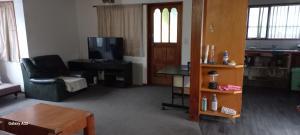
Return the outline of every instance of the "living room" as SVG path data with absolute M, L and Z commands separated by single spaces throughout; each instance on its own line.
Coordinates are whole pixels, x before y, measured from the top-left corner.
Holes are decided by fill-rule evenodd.
M 254 44 L 265 44 L 263 40 L 252 40 L 247 37 L 248 12 L 251 6 L 278 5 L 292 4 L 299 5 L 300 1 L 294 0 L 288 1 L 276 1 L 236 0 L 232 4 L 218 0 L 173 0 L 166 1 L 159 0 L 0 0 L 0 3 L 9 3 L 13 6 L 4 10 L 8 13 L 14 12 L 14 30 L 17 43 L 17 50 L 9 42 L 5 49 L 1 46 L 0 77 L 1 83 L 14 85 L 10 94 L 0 97 L 0 134 L 5 131 L 16 135 L 39 134 L 109 134 L 113 135 L 124 134 L 186 134 L 190 135 L 201 134 L 299 134 L 300 114 L 295 108 L 300 102 L 298 92 L 277 91 L 269 95 L 267 90 L 262 93 L 261 89 L 272 89 L 263 87 L 255 88 L 245 86 L 245 75 L 248 67 L 243 65 L 248 48 Z M 114 46 L 120 45 L 122 49 L 108 48 L 99 50 L 99 46 Z M 206 106 L 208 111 L 203 111 L 203 97 L 207 97 Z M 113 53 L 106 56 L 92 54 L 95 49 L 99 53 Z M 214 98 L 218 101 L 216 112 L 212 110 Z M 155 27 L 157 23 L 156 9 L 160 9 L 159 14 L 159 27 Z M 224 64 L 225 52 L 230 53 L 228 63 Z M 164 19 L 164 9 L 168 9 L 167 25 Z M 54 116 L 44 114 L 51 111 L 58 114 Z M 229 91 L 214 90 L 231 87 Z M 261 114 L 265 108 L 270 115 Z M 294 44 L 298 43 L 298 38 L 290 41 Z M 31 65 L 44 68 L 39 69 L 31 68 Z M 208 62 L 204 61 L 207 52 Z M 115 42 L 107 45 L 108 40 Z M 37 76 L 35 71 L 42 71 Z M 118 50 L 115 52 L 110 52 L 106 50 Z M 69 114 L 59 116 L 64 112 Z M 49 120 L 53 124 L 46 124 Z M 283 39 L 279 44 L 285 43 Z M 118 82 L 124 82 L 120 86 Z M 9 119 L 17 123 L 12 123 Z M 164 29 L 166 24 L 168 28 Z

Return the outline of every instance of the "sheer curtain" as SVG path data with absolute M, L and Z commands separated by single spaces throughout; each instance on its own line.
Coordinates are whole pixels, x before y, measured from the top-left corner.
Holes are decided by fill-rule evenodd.
M 142 42 L 143 34 L 142 30 L 143 24 L 143 12 L 142 5 L 108 5 L 106 6 L 97 6 L 98 20 L 98 28 L 99 36 L 105 36 L 122 37 L 124 38 L 125 54 L 125 55 L 130 56 L 143 56 L 143 51 Z
M 14 11 L 13 2 L 0 2 L 0 60 L 9 61 L 13 61 L 18 62 L 20 59 L 19 44 L 18 46 L 17 32 L 16 21 Z

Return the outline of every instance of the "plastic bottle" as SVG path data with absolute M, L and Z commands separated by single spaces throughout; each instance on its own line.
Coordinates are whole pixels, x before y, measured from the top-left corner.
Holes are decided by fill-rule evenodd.
M 227 50 L 225 50 L 223 56 L 223 64 L 228 65 L 229 55 Z
M 204 96 L 202 99 L 202 111 L 205 112 L 207 111 L 207 98 Z
M 211 106 L 211 110 L 213 111 L 217 111 L 218 105 L 217 97 L 216 94 L 213 94 Z

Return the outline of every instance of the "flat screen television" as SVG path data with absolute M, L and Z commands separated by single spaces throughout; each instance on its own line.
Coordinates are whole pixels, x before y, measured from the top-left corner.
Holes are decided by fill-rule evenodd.
M 117 37 L 88 37 L 88 43 L 89 59 L 95 60 L 99 59 L 106 60 L 123 60 L 124 49 L 123 44 L 123 38 Z

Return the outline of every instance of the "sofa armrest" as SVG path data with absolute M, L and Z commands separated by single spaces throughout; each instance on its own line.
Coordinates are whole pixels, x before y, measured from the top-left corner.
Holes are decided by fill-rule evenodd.
M 30 81 L 31 82 L 33 83 L 44 84 L 56 83 L 58 80 L 57 78 L 31 78 Z

